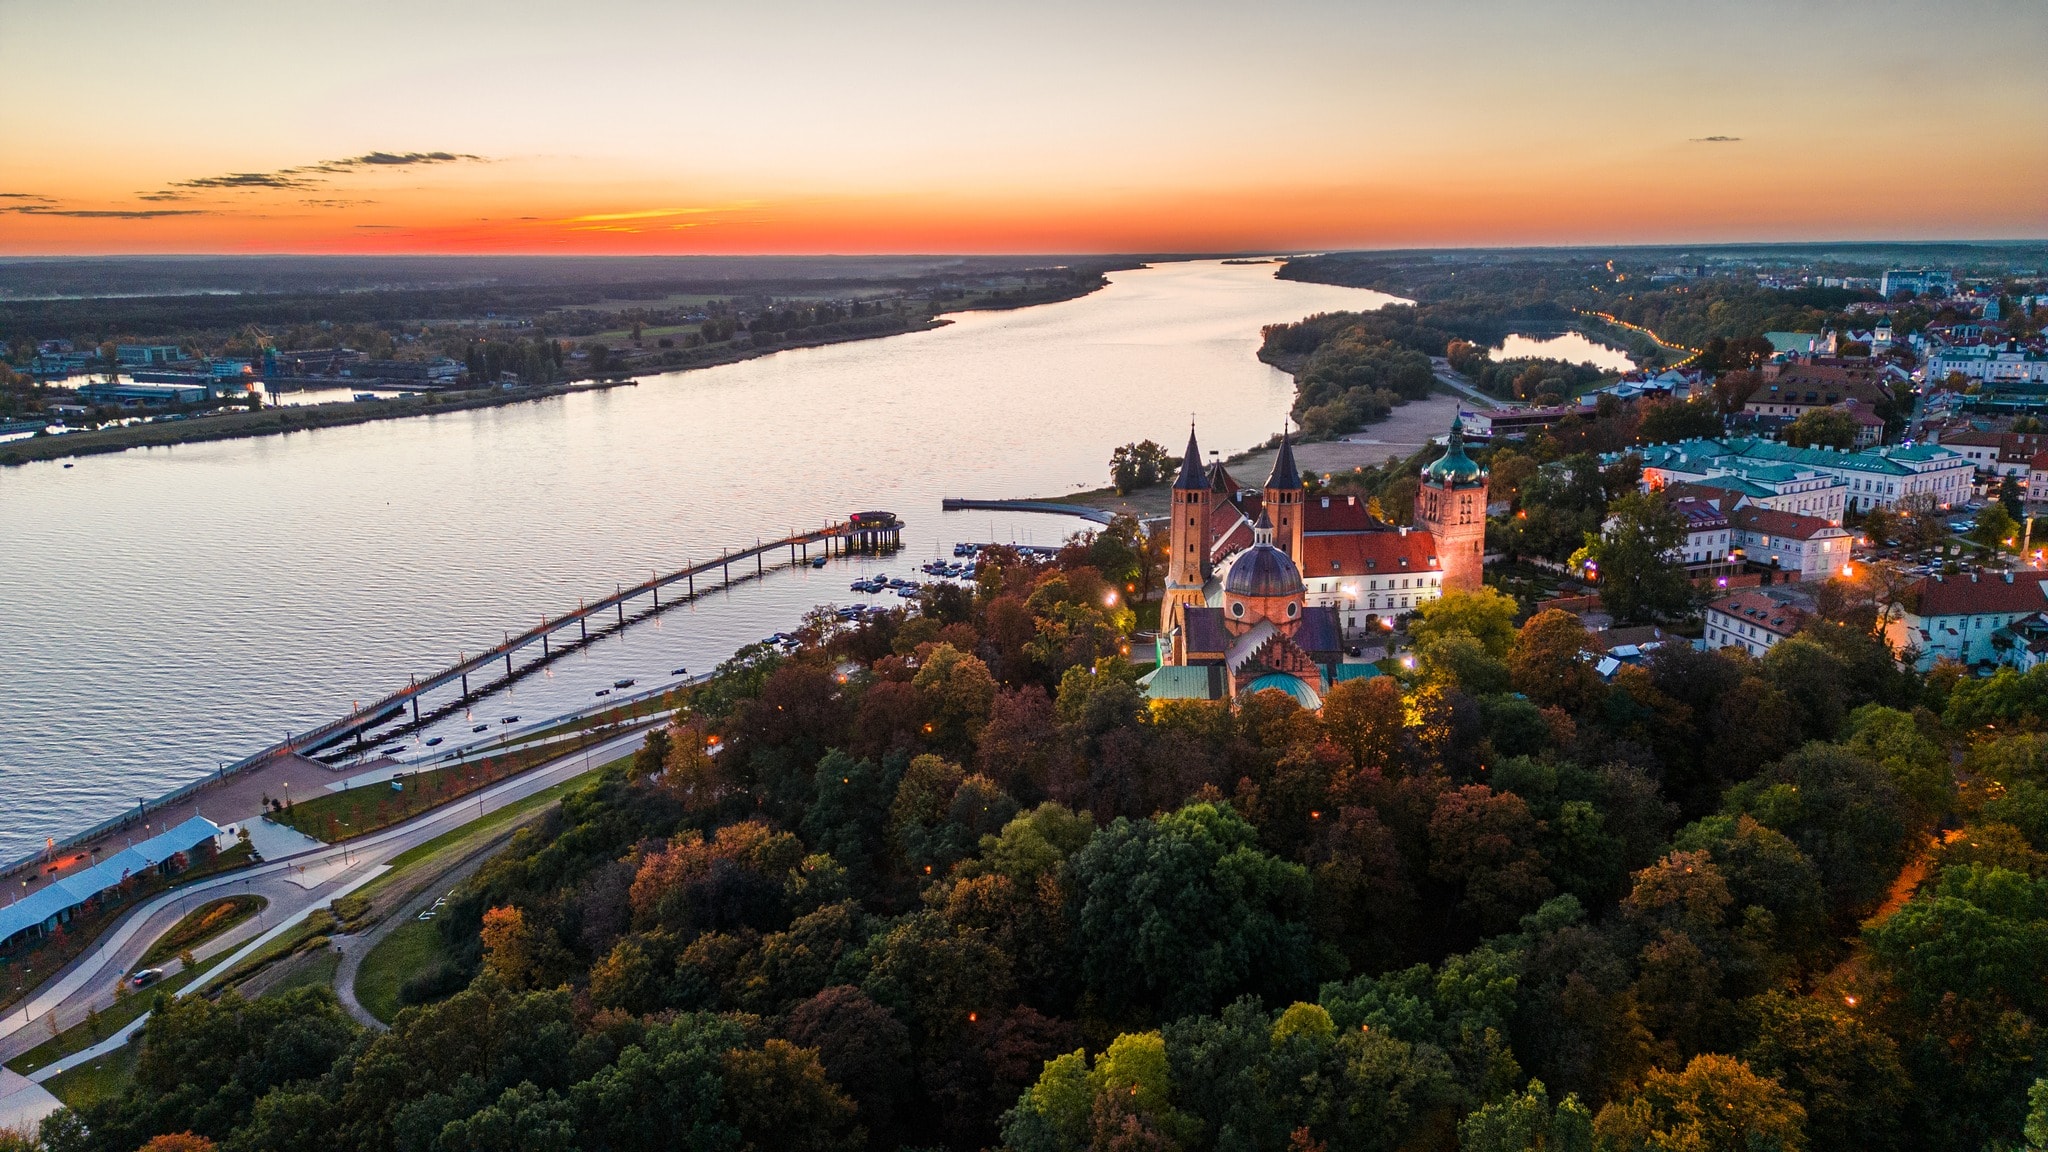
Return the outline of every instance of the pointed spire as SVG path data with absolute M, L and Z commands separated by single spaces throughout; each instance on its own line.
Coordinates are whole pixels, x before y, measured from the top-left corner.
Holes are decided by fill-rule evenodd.
M 1176 480 L 1173 486 L 1175 490 L 1199 490 L 1209 487 L 1203 470 L 1201 453 L 1197 441 L 1194 425 L 1191 418 L 1189 438 Z
M 1269 514 L 1262 509 L 1258 520 L 1254 527 L 1254 545 L 1271 545 L 1274 532 L 1274 526 Z
M 1263 486 L 1268 490 L 1277 489 L 1301 489 L 1303 484 L 1297 468 L 1291 446 L 1291 438 L 1287 429 L 1283 427 L 1282 442 L 1271 473 Z

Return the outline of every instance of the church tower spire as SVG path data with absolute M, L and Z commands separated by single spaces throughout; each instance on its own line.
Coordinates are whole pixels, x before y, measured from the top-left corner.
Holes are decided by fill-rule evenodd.
M 1444 455 L 1424 469 L 1417 489 L 1414 524 L 1431 535 L 1442 571 L 1444 591 L 1477 591 L 1482 585 L 1488 474 L 1466 454 L 1459 416 L 1454 416 Z
M 1192 420 L 1187 445 L 1172 492 L 1168 567 L 1165 598 L 1162 608 L 1162 628 L 1169 627 L 1177 603 L 1200 607 L 1207 602 L 1203 590 L 1209 568 L 1210 519 L 1213 497 L 1210 481 L 1205 469 Z
M 1281 444 L 1271 473 L 1265 483 L 1263 494 L 1263 514 L 1270 518 L 1273 534 L 1272 543 L 1298 565 L 1302 563 L 1304 485 L 1296 464 L 1289 431 L 1283 428 Z

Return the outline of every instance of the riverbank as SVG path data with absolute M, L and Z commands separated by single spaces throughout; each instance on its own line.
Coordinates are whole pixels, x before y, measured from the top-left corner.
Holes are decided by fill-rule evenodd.
M 152 423 L 34 438 L 0 445 L 0 466 L 103 454 L 131 449 L 288 434 L 294 432 L 513 405 L 637 384 L 634 379 L 503 390 L 436 393 L 384 400 L 272 408 L 165 423 Z
M 1428 398 L 1396 407 L 1388 418 L 1336 439 L 1295 443 L 1294 452 L 1300 471 L 1330 474 L 1386 464 L 1389 459 L 1405 459 L 1445 434 L 1461 405 L 1459 397 L 1435 393 Z M 1051 497 L 1036 497 L 1038 501 L 1080 506 L 1142 519 L 1167 515 L 1171 497 L 1170 481 L 1121 495 L 1107 487 Z M 1235 454 L 1223 463 L 1240 484 L 1259 485 L 1266 479 L 1277 456 L 1277 444 L 1269 444 Z
M 811 338 L 798 336 L 760 345 L 705 347 L 687 350 L 685 361 L 614 378 L 509 390 L 495 389 L 436 393 L 372 401 L 274 408 L 33 438 L 0 444 L 0 467 L 144 448 L 286 434 L 293 432 L 521 404 L 583 392 L 633 385 L 640 379 L 732 364 L 785 351 L 876 339 L 932 330 L 952 323 L 947 314 L 1020 309 L 1084 297 L 1108 286 L 1106 274 L 1068 284 L 994 292 L 943 305 L 945 312 L 872 330 Z

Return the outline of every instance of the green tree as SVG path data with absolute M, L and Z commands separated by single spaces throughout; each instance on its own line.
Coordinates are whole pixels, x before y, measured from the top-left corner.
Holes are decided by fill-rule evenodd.
M 1846 450 L 1854 447 L 1859 426 L 1847 411 L 1835 408 L 1814 408 L 1802 413 L 1784 430 L 1784 440 L 1796 447 L 1829 447 Z
M 1489 586 L 1471 592 L 1453 591 L 1419 606 L 1409 620 L 1406 631 L 1418 645 L 1425 638 L 1455 631 L 1465 632 L 1481 642 L 1488 653 L 1498 658 L 1506 656 L 1515 639 L 1515 620 L 1520 610 L 1514 599 Z
M 1988 550 L 1999 551 L 2011 550 L 2017 547 L 2019 528 L 2018 523 L 2002 503 L 1994 501 L 1986 505 L 1977 515 L 1967 537 L 1974 543 Z
M 1164 447 L 1146 438 L 1142 441 L 1123 445 L 1115 449 L 1110 460 L 1111 479 L 1118 495 L 1128 495 L 1132 490 L 1157 485 L 1176 461 Z
M 1593 1116 L 1571 1093 L 1553 1107 L 1543 1082 L 1531 1079 L 1525 1091 L 1512 1094 L 1469 1115 L 1459 1126 L 1459 1147 L 1462 1152 L 1593 1152 Z
M 1306 992 L 1315 975 L 1307 919 L 1310 884 L 1307 870 L 1269 855 L 1258 846 L 1258 830 L 1228 806 L 1200 802 L 1156 819 L 1134 822 L 1121 818 L 1099 831 L 1070 862 L 1073 912 L 1084 983 L 1112 1014 L 1156 1018 L 1208 1010 L 1248 990 L 1278 997 Z
M 1691 604 L 1691 590 L 1681 560 L 1688 533 L 1685 522 L 1659 494 L 1630 493 L 1614 503 L 1602 532 L 1588 534 L 1580 562 L 1597 575 L 1602 601 L 1618 620 L 1639 621 L 1681 613 Z

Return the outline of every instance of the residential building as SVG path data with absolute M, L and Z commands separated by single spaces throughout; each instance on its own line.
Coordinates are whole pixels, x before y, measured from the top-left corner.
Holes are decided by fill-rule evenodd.
M 1864 371 L 1833 364 L 1788 364 L 1762 383 L 1744 405 L 1744 411 L 1758 415 L 1794 418 L 1814 409 L 1835 408 L 1853 400 L 1871 409 L 1893 402 L 1894 396 L 1883 374 L 1875 370 Z
M 1975 470 L 1967 456 L 1944 446 L 1923 444 L 1901 447 L 1883 447 L 1854 452 L 1822 448 L 1800 448 L 1760 438 L 1732 438 L 1725 440 L 1691 440 L 1636 449 L 1643 462 L 1643 484 L 1647 490 L 1676 482 L 1703 482 L 1722 477 L 1736 477 L 1790 496 L 1773 506 L 1839 523 L 1845 507 L 1864 512 L 1873 507 L 1896 509 L 1900 504 L 1927 501 L 1940 508 L 1964 502 L 1971 496 Z M 1603 465 L 1620 461 L 1621 452 L 1603 457 Z M 1789 471 L 1774 470 L 1773 465 L 1784 465 Z
M 1805 610 L 1759 590 L 1746 590 L 1713 602 L 1706 608 L 1704 640 L 1708 649 L 1739 647 L 1753 656 L 1761 657 L 1776 644 L 1798 633 L 1809 615 Z
M 1940 441 L 1941 446 L 1961 453 L 1970 460 L 1982 478 L 2027 477 L 2031 463 L 2038 454 L 2048 450 L 2048 434 L 2001 431 L 1979 431 L 1973 430 L 1943 434 Z
M 1740 548 L 1747 563 L 1771 566 L 1802 581 L 1824 580 L 1850 561 L 1855 535 L 1825 519 L 1761 507 L 1738 507 L 1730 516 L 1733 547 Z
M 1913 585 L 1899 613 L 1887 625 L 1887 640 L 1922 672 L 1943 658 L 1974 666 L 2021 662 L 2022 641 L 2012 628 L 2048 608 L 2048 571 L 2001 572 L 1975 572 L 1954 576 L 1927 576 Z
M 2048 351 L 2013 341 L 2000 343 L 1980 343 L 1938 346 L 1927 357 L 1923 375 L 1929 383 L 1944 380 L 1953 375 L 1992 384 L 2048 383 Z
M 1955 282 L 1951 272 L 1929 268 L 1916 269 L 1899 269 L 1885 270 L 1880 279 L 1880 293 L 1888 299 L 1896 293 L 1909 290 L 1915 295 L 1922 295 L 1931 291 L 1946 295 L 1954 290 Z

